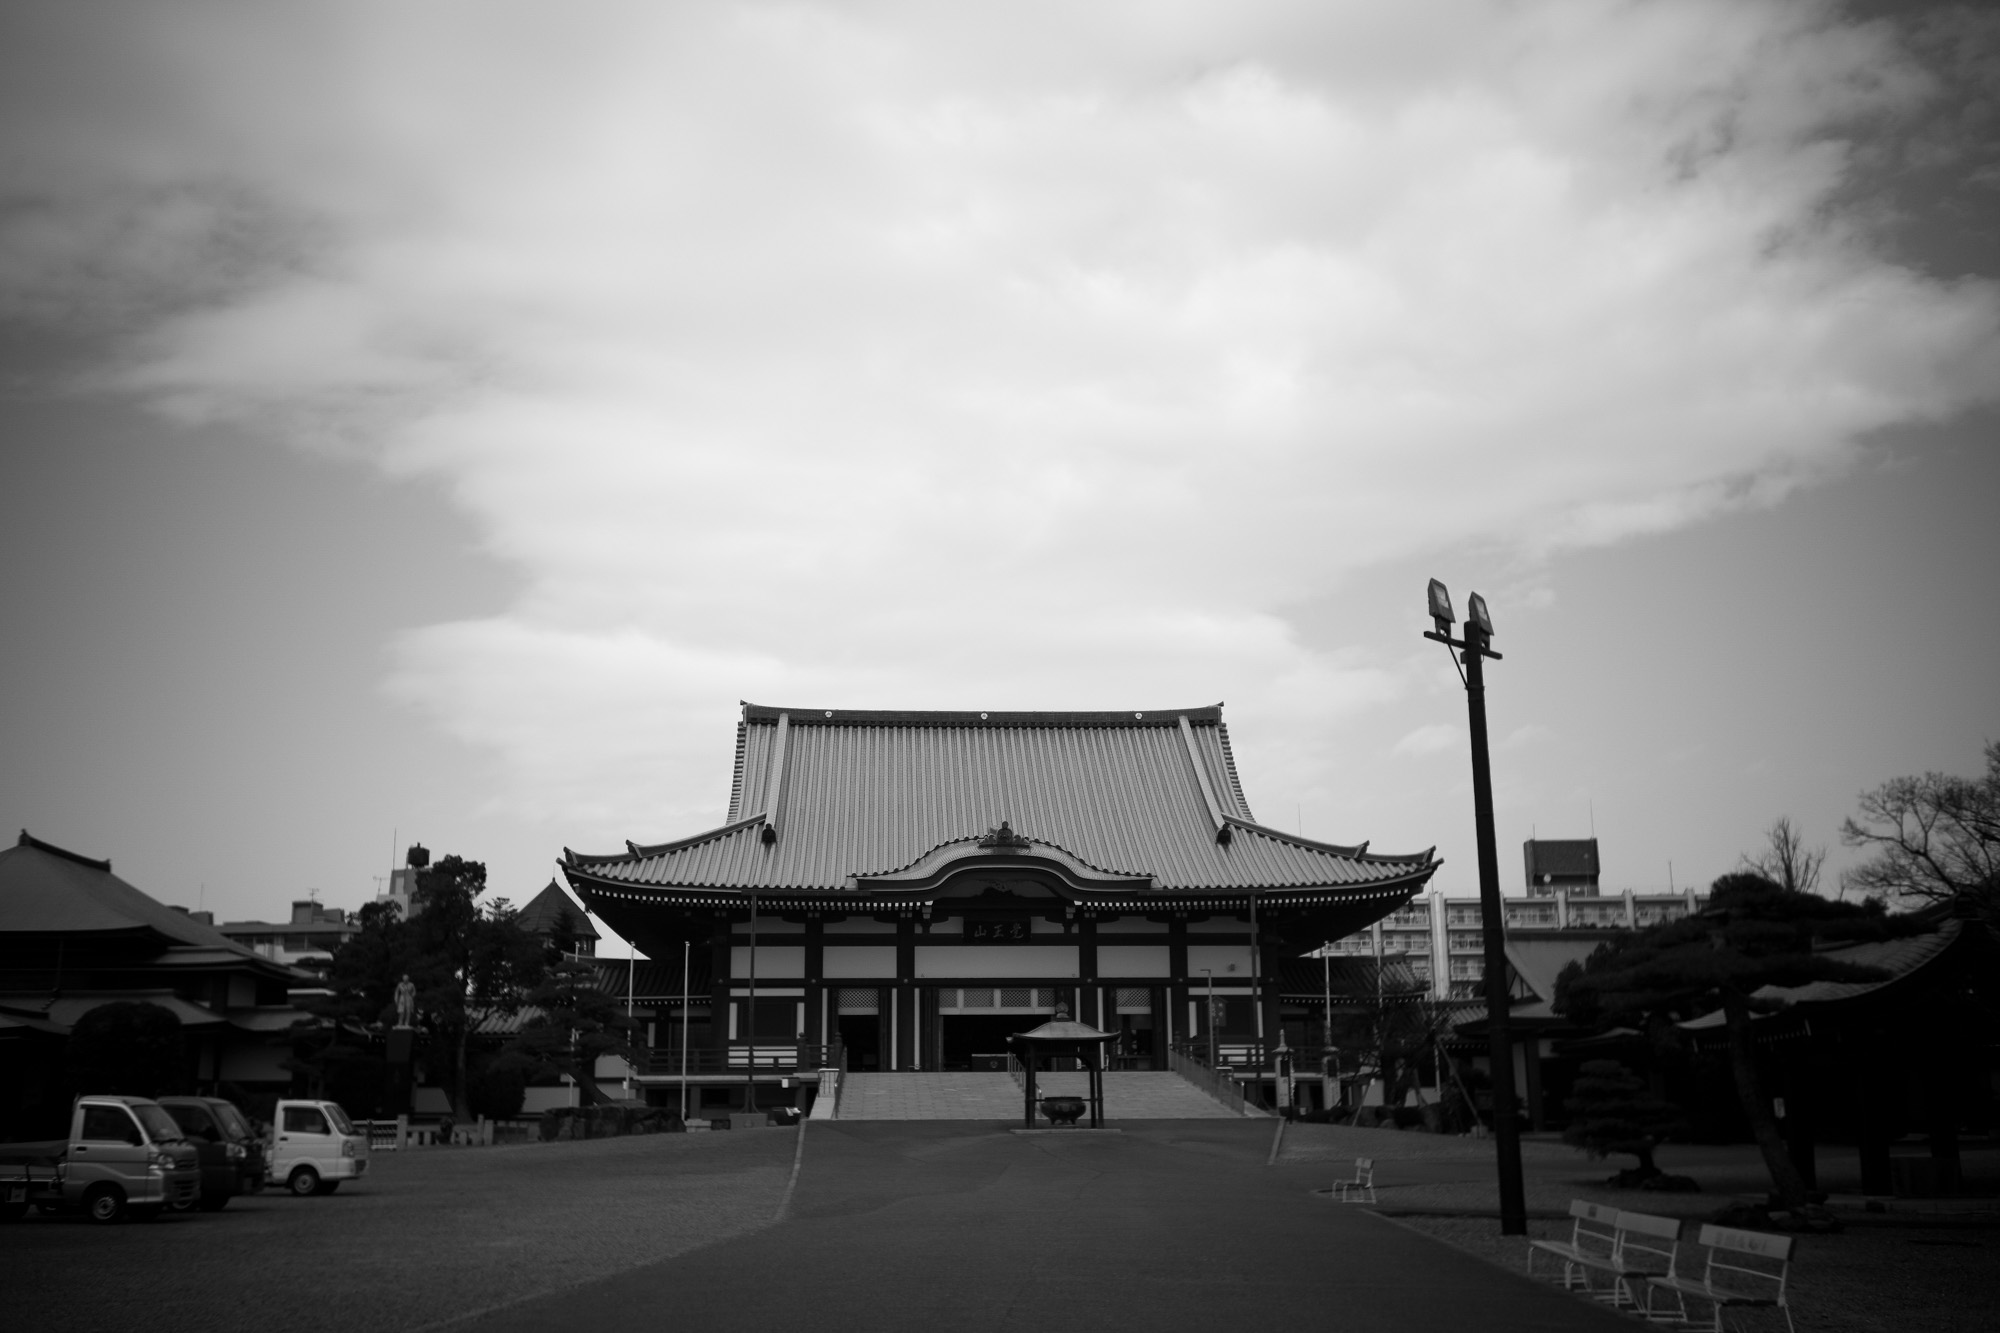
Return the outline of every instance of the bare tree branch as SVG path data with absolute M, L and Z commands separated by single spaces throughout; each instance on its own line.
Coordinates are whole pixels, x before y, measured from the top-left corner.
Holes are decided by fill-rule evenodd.
M 1766 847 L 1758 856 L 1743 855 L 1740 868 L 1761 875 L 1789 891 L 1816 893 L 1826 855 L 1825 847 L 1808 850 L 1789 816 L 1785 815 L 1777 818 L 1766 832 Z
M 1859 816 L 1843 822 L 1842 839 L 1849 846 L 1874 848 L 1876 857 L 1844 875 L 1845 885 L 1901 903 L 1946 902 L 1967 893 L 1978 897 L 1990 911 L 2000 904 L 2000 741 L 1986 745 L 1987 772 L 1979 778 L 1963 778 L 1935 772 L 1895 778 L 1859 797 Z

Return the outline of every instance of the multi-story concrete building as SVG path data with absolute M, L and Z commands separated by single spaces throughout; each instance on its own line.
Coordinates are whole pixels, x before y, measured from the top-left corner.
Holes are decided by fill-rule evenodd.
M 319 970 L 330 964 L 333 953 L 360 928 L 359 923 L 341 909 L 327 907 L 314 900 L 293 900 L 288 923 L 253 921 L 225 922 L 215 928 L 224 936 L 266 958 L 286 964 Z M 210 914 L 198 912 L 197 919 L 205 918 Z
M 1482 994 L 1484 933 L 1478 895 L 1451 895 L 1432 889 L 1360 932 L 1329 943 L 1328 955 L 1402 959 L 1416 976 L 1430 984 L 1435 999 L 1476 998 Z M 1628 889 L 1606 896 L 1594 884 L 1582 889 L 1545 885 L 1542 893 L 1532 883 L 1522 896 L 1503 895 L 1503 918 L 1509 935 L 1574 935 L 1640 928 L 1694 914 L 1705 906 L 1706 896 L 1690 890 L 1677 893 L 1643 893 Z

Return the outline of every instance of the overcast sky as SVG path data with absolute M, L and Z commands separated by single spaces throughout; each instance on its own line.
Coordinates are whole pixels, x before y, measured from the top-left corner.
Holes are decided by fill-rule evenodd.
M 1706 885 L 1785 813 L 1827 845 L 1861 789 L 1907 771 L 1975 771 L 2000 722 L 1994 607 L 2000 370 L 2000 17 L 1989 7 L 1789 3 L 1440 3 L 193 5 L 7 6 L 0 26 L 0 819 L 96 857 L 154 896 L 234 917 L 280 918 L 294 896 L 358 907 L 411 839 L 488 863 L 494 892 L 525 900 L 561 854 L 697 833 L 723 817 L 738 700 L 808 707 L 1163 709 L 1223 701 L 1252 808 L 1267 824 L 1395 851 L 1440 847 L 1444 889 L 1476 887 L 1462 689 L 1443 650 L 1421 640 L 1427 577 L 1488 596 L 1505 659 L 1489 670 L 1503 884 L 1518 890 L 1523 838 L 1600 836 L 1608 888 Z

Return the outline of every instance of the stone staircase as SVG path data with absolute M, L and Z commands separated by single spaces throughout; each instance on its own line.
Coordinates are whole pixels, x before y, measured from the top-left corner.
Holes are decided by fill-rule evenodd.
M 997 1072 L 846 1073 L 836 1118 L 840 1120 L 1019 1120 L 1023 1110 L 1023 1093 L 1009 1074 Z M 1170 1071 L 1114 1071 L 1104 1074 L 1105 1119 L 1111 1123 L 1128 1120 L 1240 1118 L 1179 1075 Z M 1084 1095 L 1087 1076 L 1081 1072 L 1042 1073 L 1037 1086 L 1044 1095 Z

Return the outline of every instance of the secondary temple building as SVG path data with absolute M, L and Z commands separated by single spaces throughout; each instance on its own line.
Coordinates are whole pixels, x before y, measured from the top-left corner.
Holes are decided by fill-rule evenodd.
M 1438 868 L 1432 849 L 1399 855 L 1313 841 L 1258 823 L 1245 799 L 1220 706 L 1148 712 L 915 712 L 743 707 L 725 824 L 689 837 L 599 855 L 564 850 L 563 871 L 588 908 L 670 973 L 645 987 L 650 1056 L 636 1076 L 655 1101 L 677 1100 L 686 1081 L 700 1106 L 739 1105 L 754 1081 L 759 1104 L 787 1100 L 790 1076 L 831 1058 L 859 1071 L 985 1068 L 1004 1058 L 1005 1038 L 1061 1012 L 1120 1034 L 1117 1056 L 1128 1067 L 1165 1067 L 1169 1044 L 1196 1040 L 1252 1045 L 1279 1031 L 1278 963 L 1360 930 L 1409 901 Z

